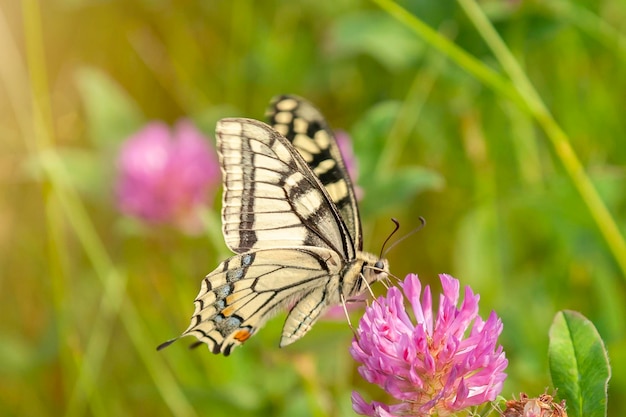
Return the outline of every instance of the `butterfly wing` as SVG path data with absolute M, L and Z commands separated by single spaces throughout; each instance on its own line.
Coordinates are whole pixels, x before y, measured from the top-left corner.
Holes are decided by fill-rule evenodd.
M 338 297 L 327 294 L 338 294 L 336 287 L 343 263 L 338 254 L 330 249 L 312 247 L 255 250 L 233 257 L 222 263 L 203 280 L 201 289 L 195 301 L 195 311 L 189 327 L 181 336 L 192 335 L 198 339 L 198 343 L 206 343 L 213 353 L 230 354 L 231 350 L 249 338 L 273 315 L 290 304 L 295 303 L 285 324 L 280 346 L 289 344 L 303 336 L 324 309 Z
M 307 138 L 292 134 L 293 143 L 269 126 L 256 120 L 239 118 L 223 119 L 217 123 L 217 147 L 224 183 L 222 215 L 224 237 L 228 247 L 237 254 L 221 264 L 203 280 L 201 289 L 195 301 L 195 310 L 190 326 L 182 335 L 195 335 L 198 344 L 206 343 L 212 352 L 228 354 L 252 335 L 277 311 L 291 307 L 283 329 L 281 347 L 290 344 L 304 335 L 327 307 L 360 292 L 364 266 L 376 264 L 376 257 L 360 252 L 361 232 L 354 194 L 336 143 L 318 111 L 308 103 L 299 101 L 299 110 L 292 114 L 299 120 L 310 120 Z M 301 122 L 293 119 L 293 132 L 299 132 Z M 277 109 L 285 109 L 284 100 L 275 104 Z M 160 345 L 159 349 L 171 344 L 175 339 Z M 376 278 L 366 278 L 371 282 Z
M 224 186 L 222 211 L 223 233 L 227 246 L 236 253 L 243 253 L 250 250 L 282 247 L 315 246 L 330 249 L 338 253 L 345 259 L 354 259 L 356 253 L 347 228 L 328 193 L 300 155 L 283 136 L 264 123 L 252 119 L 233 118 L 220 120 L 216 127 L 218 153 L 223 175 Z
M 362 245 L 362 234 L 357 202 L 353 186 L 334 135 L 320 111 L 309 102 L 302 98 L 292 95 L 282 95 L 273 98 L 266 113 L 271 126 L 289 140 L 324 186 L 341 215 L 356 248 L 361 251 Z

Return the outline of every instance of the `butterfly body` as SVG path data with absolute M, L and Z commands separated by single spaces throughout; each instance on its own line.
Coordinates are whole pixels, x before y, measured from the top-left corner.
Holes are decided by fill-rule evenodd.
M 271 106 L 270 118 L 275 128 L 256 120 L 239 118 L 221 119 L 217 125 L 217 147 L 224 183 L 222 214 L 223 232 L 226 244 L 236 255 L 223 262 L 202 281 L 190 326 L 181 336 L 194 335 L 200 343 L 206 343 L 212 352 L 227 355 L 256 332 L 267 320 L 281 310 L 289 310 L 283 329 L 280 346 L 288 345 L 302 337 L 329 306 L 337 305 L 362 293 L 369 284 L 387 277 L 388 262 L 362 250 L 361 230 L 354 192 L 336 143 L 321 114 L 307 102 L 291 95 L 276 98 Z

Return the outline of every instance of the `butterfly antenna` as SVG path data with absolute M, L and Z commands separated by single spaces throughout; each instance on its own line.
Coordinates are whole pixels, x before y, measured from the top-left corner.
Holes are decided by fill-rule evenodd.
M 391 218 L 391 221 L 395 224 L 395 228 L 394 229 L 389 235 L 384 242 L 381 248 L 379 259 L 383 259 L 381 258 L 388 252 L 384 251 L 386 245 L 389 241 L 392 236 L 398 231 L 400 227 L 399 223 L 395 218 Z
M 421 216 L 419 218 L 421 224 L 405 235 L 394 242 L 383 252 L 382 251 L 381 257 L 383 257 L 392 249 L 397 245 L 423 228 L 426 224 L 426 220 Z M 392 221 L 397 224 L 397 222 L 393 218 Z M 387 239 L 388 241 L 391 236 L 391 235 Z

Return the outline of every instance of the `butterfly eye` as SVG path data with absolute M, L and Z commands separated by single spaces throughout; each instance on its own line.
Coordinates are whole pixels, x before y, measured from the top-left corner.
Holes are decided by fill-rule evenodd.
M 383 268 L 384 270 L 384 265 L 383 261 L 379 260 L 373 266 L 379 270 L 375 272 L 379 273 L 382 272 Z

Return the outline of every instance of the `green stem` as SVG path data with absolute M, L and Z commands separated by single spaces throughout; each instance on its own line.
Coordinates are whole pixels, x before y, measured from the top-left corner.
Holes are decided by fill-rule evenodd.
M 389 131 L 389 137 L 394 139 L 389 144 L 383 148 L 382 153 L 378 161 L 374 172 L 388 172 L 390 167 L 399 159 L 401 153 L 405 151 L 406 144 L 410 137 L 410 133 L 418 123 L 423 107 L 445 63 L 439 57 L 435 57 L 432 63 L 423 71 L 417 73 L 409 89 L 407 94 L 402 102 L 402 106 L 394 122 Z
M 617 225 L 585 171 L 570 143 L 569 138 L 554 119 L 540 97 L 511 53 L 477 4 L 474 0 L 459 0 L 459 2 L 503 68 L 510 81 L 501 76 L 445 38 L 392 0 L 371 0 L 384 10 L 405 25 L 420 37 L 450 58 L 461 67 L 498 93 L 510 99 L 522 109 L 531 115 L 544 130 L 555 152 L 580 195 L 613 255 L 626 280 L 626 243 Z
M 626 280 L 626 243 L 616 223 L 590 179 L 572 147 L 569 138 L 555 120 L 528 78 L 515 58 L 484 14 L 475 0 L 458 0 L 461 5 L 511 80 L 518 93 L 525 102 L 530 113 L 542 127 L 571 180 L 591 214 L 622 272 Z
M 562 19 L 570 22 L 584 32 L 601 43 L 612 52 L 617 53 L 621 59 L 626 59 L 626 35 L 622 34 L 618 30 L 589 10 L 578 4 L 569 0 L 552 0 L 543 4 L 555 13 Z
M 21 83 L 31 98 L 32 114 L 18 108 L 16 102 L 11 103 L 20 119 L 20 125 L 23 129 L 22 135 L 31 153 L 41 165 L 46 186 L 45 196 L 54 197 L 54 202 L 65 216 L 68 224 L 76 235 L 93 267 L 95 274 L 103 288 L 103 300 L 96 322 L 99 327 L 92 329 L 86 354 L 79 365 L 79 375 L 75 383 L 73 398 L 90 397 L 105 355 L 102 349 L 108 345 L 113 324 L 118 317 L 126 329 L 133 344 L 165 402 L 175 416 L 196 416 L 195 412 L 163 361 L 154 352 L 154 347 L 148 342 L 152 339 L 145 334 L 145 326 L 130 299 L 124 299 L 126 276 L 119 272 L 110 258 L 72 184 L 71 177 L 54 150 L 54 135 L 52 125 L 52 113 L 48 99 L 49 91 L 47 85 L 40 10 L 38 0 L 24 0 L 23 7 L 25 39 L 30 83 L 20 78 L 20 74 L 1 72 L 5 84 Z M 58 224 L 57 216 L 49 215 L 48 226 L 52 238 L 51 245 L 55 245 L 55 250 L 60 252 L 64 244 L 57 235 L 55 228 Z M 90 401 L 93 414 L 100 415 L 105 413 L 100 400 L 96 403 Z M 45 206 L 46 213 L 53 213 L 57 208 Z M 6 78 L 7 74 L 15 76 L 16 80 Z M 79 409 L 72 405 L 68 412 Z M 45 198 L 44 203 L 49 204 L 52 199 Z M 33 135 L 27 127 L 32 125 Z M 57 255 L 51 261 L 58 262 Z
M 503 95 L 522 107 L 526 105 L 524 101 L 506 79 L 460 48 L 403 8 L 392 0 L 371 0 L 393 17 L 405 25 L 434 48 L 442 52 L 461 67 L 491 88 L 496 92 Z

